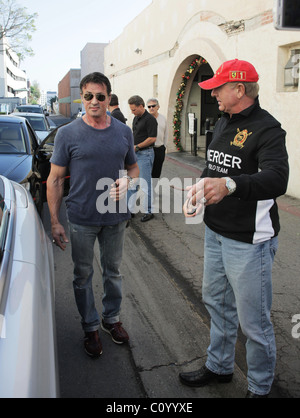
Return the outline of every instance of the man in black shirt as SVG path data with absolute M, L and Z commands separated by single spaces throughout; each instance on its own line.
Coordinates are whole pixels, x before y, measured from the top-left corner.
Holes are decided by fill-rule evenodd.
M 265 110 L 260 107 L 258 95 L 259 89 L 257 71 L 251 63 L 235 59 L 223 63 L 212 78 L 199 84 L 202 89 L 211 90 L 223 115 L 216 124 L 207 154 L 207 164 L 201 179 L 186 196 L 194 203 L 205 204 L 204 221 L 206 225 L 205 232 L 203 287 L 202 298 L 211 318 L 210 339 L 205 365 L 199 370 L 180 374 L 180 381 L 188 386 L 200 387 L 213 381 L 226 383 L 232 381 L 238 325 L 247 339 L 246 347 L 248 371 L 247 375 L 248 387 L 247 398 L 268 397 L 273 382 L 276 360 L 276 347 L 273 326 L 271 320 L 272 288 L 272 266 L 278 243 L 278 235 L 280 228 L 276 198 L 286 192 L 289 174 L 288 157 L 285 142 L 286 133 L 276 119 Z M 185 209 L 185 214 L 189 217 L 189 211 Z
M 126 119 L 121 111 L 119 107 L 119 103 L 118 98 L 115 94 L 112 94 L 111 97 L 110 106 L 109 104 L 108 108 L 110 112 L 113 117 L 119 120 L 123 123 L 126 124 Z
M 154 158 L 154 152 L 153 148 L 157 135 L 157 123 L 156 118 L 149 113 L 145 108 L 144 100 L 139 96 L 132 96 L 128 101 L 130 109 L 134 116 L 133 124 L 132 126 L 137 160 L 140 170 L 140 177 L 142 180 L 140 186 L 144 194 L 144 212 L 145 214 L 140 221 L 144 222 L 148 221 L 154 217 L 152 210 L 152 170 Z M 132 195 L 136 193 L 136 190 L 129 190 L 128 194 L 129 210 L 134 213 L 135 200 Z

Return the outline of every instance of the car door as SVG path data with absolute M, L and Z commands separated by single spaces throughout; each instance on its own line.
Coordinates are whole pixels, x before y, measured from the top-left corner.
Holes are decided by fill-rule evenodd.
M 46 182 L 50 172 L 51 165 L 50 160 L 52 156 L 55 142 L 55 138 L 58 130 L 61 126 L 59 126 L 50 132 L 50 133 L 39 146 L 36 152 L 35 159 L 37 163 L 38 169 L 41 175 L 43 185 L 44 201 L 46 201 Z M 68 195 L 70 186 L 70 176 L 68 171 L 65 181 L 64 186 L 64 196 Z
M 28 134 L 29 140 L 30 152 L 32 156 L 32 174 L 30 180 L 30 191 L 32 195 L 38 211 L 40 215 L 42 212 L 43 204 L 45 200 L 45 191 L 43 185 L 42 176 L 39 169 L 36 158 L 36 153 L 38 149 L 39 145 L 36 133 L 35 132 L 26 118 L 25 120 L 26 130 Z

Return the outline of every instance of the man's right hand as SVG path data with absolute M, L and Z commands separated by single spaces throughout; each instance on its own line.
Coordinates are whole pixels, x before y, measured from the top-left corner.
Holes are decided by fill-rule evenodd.
M 52 225 L 52 231 L 53 243 L 59 247 L 64 251 L 66 248 L 66 244 L 70 242 L 69 241 L 66 235 L 64 228 L 61 224 L 54 224 L 56 225 Z

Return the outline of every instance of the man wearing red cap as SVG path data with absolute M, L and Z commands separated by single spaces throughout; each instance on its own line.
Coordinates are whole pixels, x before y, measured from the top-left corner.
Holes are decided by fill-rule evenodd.
M 203 300 L 211 317 L 210 344 L 208 348 L 206 364 L 199 370 L 179 374 L 181 382 L 189 386 L 200 387 L 213 381 L 225 383 L 230 382 L 233 376 L 235 347 L 239 323 L 247 341 L 246 345 L 248 372 L 248 398 L 267 397 L 270 392 L 275 370 L 276 350 L 273 327 L 270 318 L 272 298 L 272 265 L 278 244 L 279 220 L 276 198 L 286 192 L 289 174 L 288 157 L 285 145 L 285 132 L 278 121 L 260 107 L 258 97 L 258 75 L 253 65 L 248 62 L 239 60 L 232 60 L 224 63 L 216 72 L 214 77 L 200 84 L 201 89 L 211 90 L 218 103 L 219 110 L 224 113 L 216 125 L 207 155 L 207 165 L 199 182 L 191 188 L 187 197 L 200 209 L 201 204 L 205 203 L 204 221 L 206 225 L 205 238 L 203 289 Z M 185 216 L 191 216 L 186 208 Z

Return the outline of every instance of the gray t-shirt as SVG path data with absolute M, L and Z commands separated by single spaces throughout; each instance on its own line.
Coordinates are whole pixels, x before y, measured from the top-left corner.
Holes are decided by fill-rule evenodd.
M 80 118 L 67 125 L 60 128 L 55 139 L 54 151 L 50 162 L 56 165 L 70 168 L 70 190 L 66 202 L 68 217 L 71 223 L 90 226 L 115 225 L 130 218 L 125 199 L 120 204 L 112 201 L 109 196 L 109 190 L 112 183 L 121 176 L 126 165 L 136 164 L 136 156 L 134 150 L 134 143 L 131 128 L 111 117 L 111 125 L 105 129 L 99 130 L 88 125 Z

